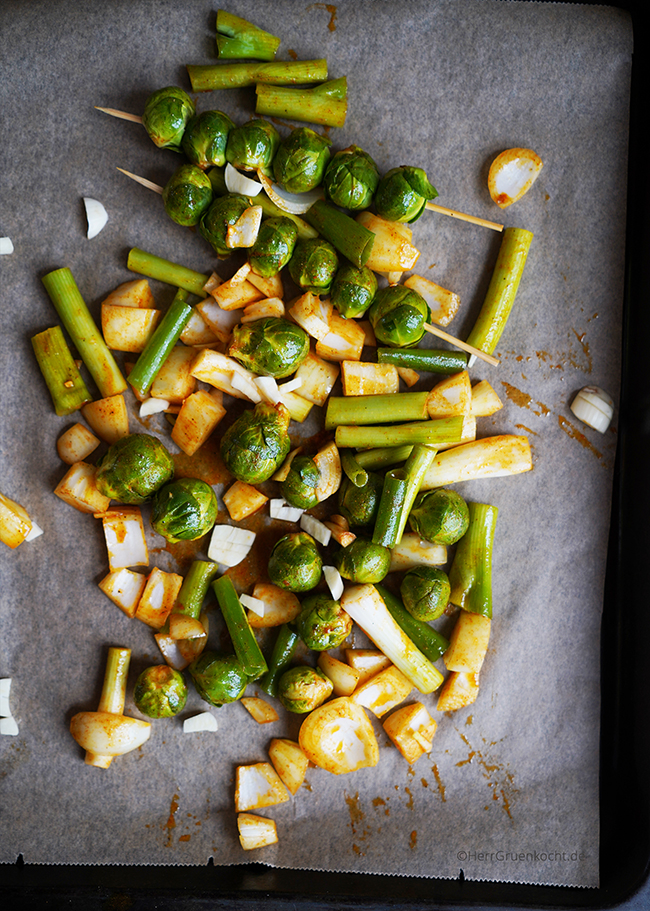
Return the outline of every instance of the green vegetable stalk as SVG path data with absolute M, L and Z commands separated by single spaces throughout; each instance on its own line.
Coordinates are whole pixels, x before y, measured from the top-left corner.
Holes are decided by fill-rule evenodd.
M 139 356 L 137 362 L 127 378 L 128 383 L 138 395 L 143 396 L 148 393 L 160 369 L 178 340 L 192 313 L 192 306 L 187 303 L 187 292 L 179 288 L 172 303 Z
M 222 89 L 247 87 L 262 83 L 276 85 L 300 85 L 323 82 L 328 78 L 327 62 L 324 58 L 318 60 L 294 61 L 252 62 L 236 63 L 217 65 L 187 65 L 187 70 L 193 92 L 213 91 Z
M 127 681 L 131 655 L 131 648 L 109 647 L 101 695 L 97 711 L 115 714 L 122 714 L 124 709 Z
M 127 268 L 132 271 L 177 287 L 201 297 L 205 297 L 204 286 L 210 277 L 195 271 L 171 261 L 162 258 L 138 248 L 132 248 L 129 252 L 127 262 Z
M 490 618 L 492 614 L 492 592 L 491 577 L 493 544 L 498 512 L 497 506 L 475 503 L 468 503 L 470 522 L 468 530 L 458 543 L 449 575 L 451 586 L 450 602 L 466 610 Z
M 405 506 L 407 486 L 407 476 L 404 469 L 396 469 L 386 473 L 372 538 L 373 543 L 382 545 L 388 548 L 393 548 L 399 539 L 398 535 L 400 518 Z
M 42 279 L 45 288 L 64 326 L 95 382 L 103 398 L 121 393 L 127 388 L 126 382 L 111 352 L 108 348 L 81 295 L 70 269 L 65 267 L 46 274 Z
M 367 484 L 368 478 L 368 473 L 364 467 L 360 464 L 356 456 L 349 450 L 343 450 L 340 455 L 342 471 L 355 487 L 362 488 Z
M 392 617 L 408 637 L 431 662 L 438 660 L 445 652 L 449 644 L 448 640 L 426 622 L 415 619 L 406 609 L 400 600 L 383 586 L 379 584 L 375 584 L 376 589 Z
M 400 512 L 394 542 L 391 546 L 400 541 L 405 529 L 409 514 L 420 488 L 423 478 L 433 462 L 436 454 L 436 448 L 416 443 L 404 466 L 403 471 L 406 477 L 406 486 L 403 503 Z
M 363 468 L 369 471 L 390 467 L 405 461 L 410 455 L 413 449 L 413 445 L 409 444 L 393 447 L 381 447 L 372 449 L 368 449 L 357 453 L 355 457 L 358 464 Z
M 493 354 L 498 343 L 512 309 L 533 237 L 532 233 L 524 229 L 509 227 L 504 230 L 498 257 L 484 301 L 476 322 L 466 342 L 488 354 Z
M 370 255 L 375 241 L 375 235 L 344 212 L 324 200 L 317 200 L 305 214 L 306 221 L 316 229 L 320 235 L 332 244 L 338 252 L 359 268 L 364 266 Z
M 73 359 L 60 327 L 54 326 L 32 337 L 32 346 L 40 369 L 52 398 L 56 415 L 63 416 L 70 415 L 92 399 Z
M 224 575 L 212 583 L 212 588 L 219 604 L 238 660 L 249 678 L 253 680 L 258 678 L 267 672 L 268 667 L 235 589 L 230 577 Z
M 373 426 L 341 425 L 336 428 L 335 441 L 338 448 L 353 447 L 357 448 L 392 447 L 400 446 L 406 443 L 421 443 L 433 446 L 459 442 L 462 434 L 463 418 L 460 416 L 408 423 L 390 426 Z
M 256 84 L 256 113 L 263 115 L 328 126 L 341 127 L 345 124 L 347 112 L 347 77 L 341 77 L 311 88 L 296 88 L 260 83 Z
M 344 424 L 357 425 L 426 420 L 428 416 L 427 405 L 428 391 L 391 394 L 336 396 L 329 396 L 325 419 L 325 429 L 329 430 Z
M 203 560 L 194 560 L 191 565 L 184 579 L 171 612 L 199 620 L 202 607 L 210 585 L 218 571 L 218 565 L 212 562 Z
M 288 668 L 295 653 L 300 637 L 292 629 L 290 625 L 285 623 L 279 629 L 268 664 L 268 671 L 262 676 L 258 682 L 259 687 L 270 696 L 277 696 L 279 678 Z
M 273 61 L 280 42 L 279 38 L 263 30 L 244 19 L 220 8 L 217 12 L 216 25 L 216 42 L 219 59 L 252 59 L 266 61 Z
M 410 368 L 420 372 L 429 372 L 443 374 L 451 374 L 460 372 L 467 367 L 467 354 L 463 352 L 440 349 L 430 349 L 410 348 L 406 349 L 381 347 L 376 350 L 378 363 L 392 364 L 398 367 Z

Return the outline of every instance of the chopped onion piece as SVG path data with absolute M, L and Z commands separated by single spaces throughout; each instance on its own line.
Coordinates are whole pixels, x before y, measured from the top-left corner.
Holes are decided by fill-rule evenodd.
M 586 386 L 579 391 L 571 403 L 570 408 L 574 415 L 584 423 L 601 433 L 605 433 L 609 426 L 614 413 L 614 403 L 610 396 L 602 389 L 596 386 Z
M 274 204 L 281 210 L 291 214 L 300 215 L 306 213 L 317 200 L 323 198 L 323 192 L 321 188 L 316 188 L 313 190 L 299 194 L 289 193 L 281 188 L 270 180 L 258 169 L 257 175 L 267 194 Z
M 246 248 L 253 246 L 257 237 L 261 223 L 263 210 L 261 206 L 251 206 L 245 210 L 236 222 L 227 228 L 226 237 L 226 245 L 229 249 Z
M 277 405 L 281 400 L 280 392 L 276 381 L 274 377 L 266 376 L 255 377 L 255 383 L 261 393 L 263 398 L 272 404 Z
M 247 377 L 234 371 L 231 378 L 232 386 L 241 392 L 254 403 L 258 403 L 262 401 L 262 397 L 257 387 L 257 382 L 250 382 Z
M 265 612 L 265 602 L 252 596 L 245 594 L 240 594 L 239 599 L 242 605 L 255 613 L 258 617 L 263 617 Z
M 279 391 L 281 395 L 289 392 L 292 392 L 298 389 L 303 385 L 303 381 L 302 377 L 294 377 L 294 378 L 283 384 L 279 387 Z
M 19 732 L 18 725 L 12 716 L 0 718 L 0 735 L 17 736 Z
M 543 166 L 543 162 L 535 152 L 529 149 L 515 148 L 506 150 L 499 154 L 491 164 L 488 176 L 488 188 L 492 199 L 499 207 L 504 208 L 519 200 L 530 188 L 538 176 Z
M 290 507 L 283 498 L 269 500 L 269 512 L 271 518 L 285 521 L 294 522 L 299 522 L 304 511 L 296 507 Z
M 323 565 L 323 574 L 333 599 L 337 601 L 341 598 L 344 590 L 344 584 L 341 576 L 338 570 L 332 566 L 327 566 Z
M 88 225 L 87 238 L 91 239 L 101 232 L 108 220 L 108 215 L 103 205 L 97 200 L 90 198 L 84 198 L 84 203 Z
M 140 407 L 139 414 L 140 418 L 142 418 L 158 413 L 166 411 L 170 407 L 170 403 L 168 400 L 150 397 L 149 397 L 143 401 Z
M 0 717 L 8 717 L 12 715 L 9 707 L 9 701 L 12 679 L 13 678 L 0 678 Z
M 218 730 L 218 726 L 217 719 L 210 712 L 206 711 L 183 720 L 183 733 L 210 732 L 214 732 Z
M 230 525 L 216 525 L 213 530 L 208 552 L 209 559 L 228 567 L 236 566 L 248 555 L 256 536 L 254 532 Z
M 324 546 L 328 546 L 331 536 L 331 532 L 329 528 L 320 521 L 307 513 L 303 513 L 300 519 L 300 527 L 317 541 Z
M 228 192 L 242 195 L 249 197 L 257 196 L 263 188 L 261 183 L 252 179 L 239 171 L 228 162 L 225 167 L 224 176 L 225 182 Z
M 32 526 L 30 532 L 26 535 L 25 541 L 30 542 L 37 538 L 43 534 L 43 530 L 32 520 Z
M 7 237 L 0 237 L 0 255 L 11 255 L 14 251 L 14 246 L 11 238 Z

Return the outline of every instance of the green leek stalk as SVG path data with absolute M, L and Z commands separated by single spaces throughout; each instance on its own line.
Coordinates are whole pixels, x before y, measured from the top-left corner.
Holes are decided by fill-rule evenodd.
M 366 485 L 368 478 L 367 470 L 361 466 L 355 454 L 348 450 L 340 451 L 341 467 L 344 473 L 355 487 L 363 487 Z
M 438 447 L 459 442 L 462 434 L 463 416 L 458 416 L 385 427 L 381 426 L 353 426 L 342 425 L 337 427 L 335 433 L 335 441 L 338 448 L 373 448 L 379 446 L 395 447 L 408 443 L 422 443 Z
M 111 352 L 108 348 L 78 288 L 70 269 L 65 267 L 46 274 L 41 280 L 67 332 L 94 380 L 102 397 L 107 397 L 124 392 L 128 386 Z
M 504 230 L 496 263 L 484 301 L 472 331 L 466 341 L 474 347 L 488 354 L 493 354 L 503 331 L 513 306 L 533 237 L 532 233 L 524 229 L 509 227 Z
M 209 276 L 195 271 L 174 262 L 162 258 L 138 248 L 132 248 L 129 252 L 127 260 L 127 268 L 134 272 L 185 290 L 200 297 L 205 297 L 204 286 L 209 280 Z
M 393 348 L 377 348 L 377 355 L 378 363 L 392 364 L 398 367 L 408 368 L 423 372 L 429 372 L 441 374 L 454 374 L 466 369 L 468 357 L 466 353 L 440 349 L 412 348 L 405 349 Z
M 468 502 L 470 523 L 467 531 L 458 543 L 449 575 L 451 589 L 450 602 L 465 610 L 492 618 L 492 592 L 491 577 L 493 544 L 498 512 L 498 508 L 490 505 Z
M 72 357 L 60 326 L 54 326 L 32 337 L 32 346 L 40 369 L 52 398 L 55 412 L 58 416 L 66 416 L 76 411 L 92 399 Z
M 204 601 L 211 583 L 214 579 L 218 571 L 218 564 L 209 561 L 194 560 L 183 581 L 175 602 L 172 613 L 199 619 Z
M 345 123 L 347 112 L 347 77 L 341 77 L 311 88 L 293 88 L 259 83 L 256 87 L 256 114 L 270 116 L 333 127 L 342 127 Z
M 356 453 L 355 457 L 358 464 L 363 468 L 369 471 L 390 467 L 405 461 L 410 455 L 413 449 L 413 445 L 407 444 L 402 446 L 390 447 L 384 447 L 369 449 Z
M 429 392 L 424 391 L 392 394 L 329 396 L 325 419 L 325 429 L 329 430 L 344 424 L 362 425 L 412 421 L 424 421 L 428 419 L 427 401 Z
M 305 219 L 324 239 L 328 241 L 346 258 L 359 268 L 364 266 L 370 255 L 374 244 L 375 236 L 373 232 L 369 230 L 347 214 L 324 200 L 317 200 L 305 214 Z
M 222 612 L 237 658 L 251 680 L 257 679 L 267 671 L 268 667 L 246 615 L 246 612 L 240 601 L 230 577 L 223 575 L 212 583 L 212 587 Z
M 435 448 L 426 445 L 416 444 L 406 462 L 403 469 L 407 479 L 406 489 L 403 506 L 400 515 L 395 543 L 400 541 L 404 532 L 410 511 L 426 474 L 432 464 L 437 452 Z
M 131 650 L 127 648 L 109 647 L 106 666 L 100 699 L 97 711 L 120 715 L 123 714 L 124 709 L 128 674 L 131 656 Z
M 372 540 L 374 544 L 379 544 L 389 548 L 393 548 L 399 539 L 398 535 L 399 523 L 405 504 L 407 485 L 407 476 L 403 468 L 387 472 L 385 476 L 373 532 Z
M 218 55 L 220 59 L 253 59 L 265 61 L 273 60 L 280 43 L 280 39 L 245 20 L 227 11 L 218 9 L 216 20 L 216 39 Z
M 299 636 L 292 630 L 290 625 L 286 623 L 280 626 L 272 651 L 269 662 L 268 670 L 258 682 L 259 687 L 269 695 L 277 697 L 278 683 L 280 677 L 289 666 L 300 640 Z
M 326 81 L 328 74 L 326 59 L 295 61 L 252 62 L 234 63 L 218 65 L 187 65 L 187 70 L 193 92 L 213 91 L 222 89 L 248 87 L 261 83 L 280 85 L 300 85 Z
M 138 395 L 143 396 L 148 393 L 160 369 L 178 340 L 192 313 L 193 309 L 191 305 L 187 303 L 188 292 L 179 288 L 167 312 L 157 327 L 141 353 L 133 369 L 126 380 Z
M 376 584 L 375 587 L 393 618 L 411 640 L 430 661 L 434 662 L 442 656 L 448 647 L 449 643 L 445 637 L 427 623 L 411 616 L 399 599 L 380 584 Z

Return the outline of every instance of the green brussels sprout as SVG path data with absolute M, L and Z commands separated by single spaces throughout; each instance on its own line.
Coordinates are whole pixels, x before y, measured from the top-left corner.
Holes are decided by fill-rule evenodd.
M 252 484 L 259 483 L 268 480 L 286 458 L 290 449 L 288 430 L 290 419 L 289 411 L 282 405 L 275 406 L 265 403 L 259 403 L 251 410 L 245 411 L 223 434 L 220 447 L 221 456 L 227 468 L 238 480 Z
M 174 477 L 174 463 L 171 455 L 162 442 L 152 435 L 141 433 L 135 433 L 123 437 L 111 445 L 99 463 L 96 478 L 96 486 L 103 495 L 122 503 L 134 505 L 141 504 L 150 497 L 162 486 Z
M 236 126 L 226 114 L 219 111 L 209 110 L 194 116 L 188 123 L 183 136 L 182 149 L 190 162 L 204 170 L 213 166 L 222 167 L 226 164 L 225 150 L 229 133 Z
M 248 682 L 248 677 L 243 666 L 235 655 L 225 655 L 205 650 L 187 667 L 200 697 L 211 705 L 218 707 L 226 703 L 236 702 L 243 694 Z
M 215 523 L 218 512 L 218 502 L 212 487 L 204 481 L 193 478 L 180 478 L 165 485 L 156 492 L 153 499 L 151 522 L 153 529 L 171 543 L 177 543 L 183 540 L 194 540 L 208 533 Z
M 403 285 L 392 285 L 378 290 L 368 313 L 368 317 L 374 330 L 377 341 L 391 347 L 411 347 L 416 345 L 425 334 L 424 323 L 430 319 L 430 310 L 425 300 L 418 292 Z
M 148 717 L 156 719 L 172 717 L 182 711 L 186 703 L 188 692 L 183 675 L 178 671 L 165 664 L 147 667 L 139 676 L 136 682 L 134 690 L 134 702 L 139 711 Z
M 269 177 L 272 162 L 280 142 L 280 135 L 276 128 L 267 120 L 257 119 L 235 127 L 229 132 L 226 148 L 226 160 L 236 168 L 246 170 L 255 170 L 260 169 Z
M 447 574 L 443 571 L 437 568 L 429 566 L 417 566 L 405 573 L 400 588 L 400 593 L 404 606 L 415 619 L 422 621 L 428 621 L 435 620 L 443 614 L 449 601 L 450 593 L 450 583 Z
M 293 459 L 287 476 L 281 485 L 282 496 L 289 505 L 302 509 L 309 509 L 314 507 L 318 502 L 317 488 L 321 474 L 319 468 L 311 457 L 304 455 L 297 455 Z
M 346 149 L 336 152 L 327 166 L 324 176 L 323 183 L 326 194 L 332 202 L 343 208 L 355 211 L 367 208 L 371 203 L 380 179 L 379 171 L 372 157 L 357 146 L 353 145 Z
M 368 472 L 368 478 L 366 484 L 358 488 L 348 477 L 344 477 L 338 491 L 338 506 L 340 514 L 347 519 L 350 525 L 354 527 L 365 527 L 374 525 L 383 488 L 383 478 L 375 472 Z
M 378 215 L 387 220 L 398 222 L 413 222 L 419 218 L 425 208 L 426 202 L 438 196 L 437 190 L 430 183 L 424 170 L 414 167 L 402 166 L 390 170 L 385 174 L 379 183 L 374 200 L 376 210 Z
M 358 318 L 364 315 L 373 302 L 377 289 L 377 278 L 375 273 L 366 266 L 358 267 L 350 263 L 345 263 L 340 266 L 336 273 L 331 289 L 330 300 L 341 315 L 347 318 Z
M 331 143 L 330 139 L 320 135 L 308 127 L 294 129 L 289 136 L 281 141 L 273 161 L 274 180 L 287 191 L 293 193 L 307 192 L 321 184 L 326 165 L 330 157 L 329 147 Z
M 213 200 L 210 206 L 199 221 L 199 232 L 211 245 L 219 256 L 229 256 L 233 250 L 227 246 L 226 239 L 228 228 L 236 223 L 243 213 L 250 205 L 248 199 L 237 194 L 227 194 Z
M 335 248 L 328 242 L 320 238 L 298 240 L 289 263 L 289 270 L 292 280 L 304 291 L 309 291 L 317 295 L 329 293 L 339 262 Z
M 295 622 L 297 632 L 307 647 L 315 651 L 322 651 L 340 646 L 352 631 L 352 620 L 348 613 L 343 609 L 338 601 L 332 599 L 326 594 L 316 594 L 308 597 L 302 602 L 302 609 Z
M 233 328 L 232 339 L 227 353 L 244 366 L 260 376 L 270 376 L 278 379 L 286 377 L 293 373 L 307 356 L 310 348 L 309 337 L 303 328 L 282 317 L 265 317 L 251 322 L 238 325 Z
M 310 535 L 304 532 L 288 533 L 278 540 L 272 549 L 268 563 L 268 573 L 270 581 L 277 586 L 283 589 L 294 592 L 301 592 L 310 590 L 316 586 L 320 581 L 322 569 L 322 560 L 315 541 Z
M 469 526 L 469 510 L 466 502 L 456 491 L 439 488 L 438 489 L 425 491 L 419 493 L 409 514 L 409 524 L 412 530 L 429 542 L 444 545 L 453 545 L 465 534 Z
M 176 170 L 163 189 L 162 198 L 166 213 L 177 223 L 183 226 L 191 226 L 196 225 L 210 205 L 213 196 L 212 185 L 206 174 L 198 166 L 191 164 L 185 164 Z
M 297 227 L 293 220 L 284 216 L 275 216 L 263 220 L 256 239 L 249 251 L 248 258 L 252 271 L 261 276 L 267 278 L 275 276 L 289 261 L 293 253 L 298 235 Z
M 146 101 L 142 118 L 142 122 L 148 134 L 156 146 L 160 148 L 167 148 L 180 153 L 182 140 L 186 125 L 195 113 L 195 104 L 187 93 L 182 89 L 176 86 L 169 86 L 153 92 Z
M 332 681 L 318 669 L 307 666 L 296 666 L 283 673 L 278 682 L 278 697 L 283 706 L 289 711 L 300 714 L 304 714 L 313 710 L 326 701 L 333 691 Z
M 376 544 L 371 541 L 360 538 L 357 538 L 348 545 L 340 549 L 335 558 L 335 565 L 342 577 L 356 583 L 374 583 L 382 581 L 387 574 L 390 566 L 391 558 L 390 549 L 380 544 Z

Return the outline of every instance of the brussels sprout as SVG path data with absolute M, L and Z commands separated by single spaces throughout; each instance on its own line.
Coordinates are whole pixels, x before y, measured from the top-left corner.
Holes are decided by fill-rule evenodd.
M 322 569 L 322 560 L 315 541 L 310 535 L 304 532 L 297 532 L 288 534 L 279 539 L 272 549 L 268 563 L 268 574 L 271 582 L 281 588 L 294 592 L 300 592 L 307 591 L 315 587 L 320 581 Z
M 430 319 L 430 310 L 424 298 L 416 291 L 401 285 L 391 285 L 378 291 L 368 312 L 368 317 L 374 330 L 377 341 L 391 347 L 411 347 L 416 345 L 425 334 L 424 323 Z
M 415 620 L 428 621 L 435 620 L 443 614 L 449 601 L 450 593 L 450 583 L 447 574 L 443 571 L 437 568 L 429 566 L 416 566 L 404 575 L 400 588 L 400 593 L 404 606 Z
M 321 474 L 319 469 L 313 459 L 305 455 L 298 455 L 292 459 L 288 475 L 281 485 L 282 496 L 289 505 L 302 509 L 309 509 L 314 507 L 318 502 L 317 488 Z
M 267 120 L 257 119 L 235 127 L 229 133 L 226 148 L 226 160 L 235 167 L 244 170 L 255 170 L 260 169 L 269 176 L 272 162 L 280 142 L 280 135 L 276 128 Z
M 388 573 L 391 560 L 391 553 L 389 548 L 365 539 L 357 538 L 347 546 L 340 549 L 335 558 L 335 565 L 342 577 L 357 583 L 374 583 L 382 581 Z
M 256 239 L 249 251 L 248 258 L 252 271 L 261 276 L 267 278 L 275 276 L 289 261 L 293 253 L 298 235 L 298 228 L 292 219 L 282 216 L 275 216 L 263 220 Z
M 377 289 L 377 278 L 374 272 L 365 266 L 359 268 L 349 262 L 340 266 L 336 273 L 331 289 L 330 299 L 341 315 L 347 318 L 358 318 L 364 315 L 373 302 Z
M 348 148 L 337 152 L 327 166 L 323 181 L 326 194 L 336 205 L 351 210 L 365 209 L 370 205 L 380 180 L 379 172 L 373 159 L 359 147 L 353 145 Z
M 368 478 L 365 486 L 357 487 L 349 478 L 344 477 L 338 492 L 339 513 L 346 518 L 351 526 L 359 526 L 364 527 L 374 525 L 383 488 L 383 479 L 378 473 L 368 472 Z
M 204 481 L 193 478 L 180 478 L 165 485 L 155 493 L 153 500 L 151 523 L 154 530 L 168 541 L 174 543 L 184 540 L 194 540 L 208 533 L 215 523 L 218 512 L 218 502 L 212 487 Z
M 228 194 L 215 199 L 204 214 L 199 223 L 200 234 L 209 242 L 219 256 L 229 256 L 233 251 L 226 245 L 226 237 L 228 228 L 235 224 L 250 204 L 245 197 L 235 194 Z
M 189 161 L 205 171 L 212 166 L 223 167 L 227 161 L 225 153 L 228 136 L 235 125 L 226 114 L 219 111 L 209 110 L 194 116 L 188 123 L 183 136 L 182 149 Z
M 163 189 L 162 198 L 166 213 L 177 223 L 184 226 L 191 226 L 196 225 L 209 206 L 213 196 L 212 185 L 206 174 L 198 166 L 191 164 L 185 164 L 177 169 Z
M 333 685 L 331 680 L 318 669 L 307 666 L 296 666 L 285 672 L 278 681 L 278 697 L 283 706 L 289 711 L 300 714 L 304 714 L 311 711 L 323 703 L 333 693 Z
M 220 450 L 222 458 L 227 468 L 238 480 L 252 484 L 259 483 L 268 480 L 286 458 L 290 449 L 288 430 L 290 419 L 289 411 L 282 405 L 275 406 L 260 402 L 254 409 L 243 413 L 225 432 L 221 441 Z
M 234 327 L 228 354 L 247 368 L 261 376 L 270 376 L 277 379 L 286 377 L 293 373 L 307 356 L 310 348 L 308 334 L 299 326 L 281 317 L 265 317 L 249 323 L 241 324 Z
M 332 141 L 320 135 L 308 127 L 294 129 L 289 136 L 280 142 L 273 163 L 275 181 L 290 193 L 309 192 L 321 183 L 326 165 L 330 157 L 329 147 Z
M 214 706 L 218 706 L 236 701 L 243 695 L 248 682 L 248 677 L 242 665 L 235 655 L 225 655 L 212 651 L 203 651 L 201 655 L 192 662 L 188 668 L 198 694 L 205 701 Z
M 139 676 L 136 682 L 134 690 L 134 702 L 141 713 L 151 718 L 166 718 L 175 716 L 185 707 L 188 691 L 185 681 L 181 673 L 165 664 L 147 667 Z
M 289 262 L 289 270 L 292 280 L 304 291 L 309 291 L 317 295 L 329 293 L 335 275 L 338 267 L 338 256 L 334 247 L 328 242 L 320 238 L 313 238 L 306 240 L 299 240 L 296 245 L 292 256 Z
M 151 94 L 145 104 L 142 120 L 143 125 L 154 144 L 160 148 L 167 148 L 177 152 L 181 152 L 181 143 L 186 125 L 195 112 L 195 104 L 187 93 L 182 89 L 176 86 L 170 86 L 158 90 Z
M 141 433 L 126 435 L 111 445 L 99 464 L 96 476 L 96 486 L 103 495 L 122 503 L 134 505 L 141 504 L 150 497 L 162 486 L 174 477 L 174 463 L 172 457 L 162 442 L 152 435 Z
M 326 594 L 316 594 L 306 598 L 302 603 L 302 609 L 295 622 L 297 631 L 307 647 L 315 651 L 322 651 L 340 646 L 352 631 L 352 620 L 348 613 L 343 609 L 338 601 L 332 599 Z
M 465 534 L 469 526 L 469 510 L 466 502 L 457 492 L 439 487 L 438 489 L 425 491 L 419 493 L 409 514 L 409 524 L 413 531 L 425 540 L 442 545 L 453 545 Z
M 436 189 L 430 183 L 424 170 L 414 167 L 403 166 L 389 170 L 379 182 L 374 200 L 376 210 L 378 215 L 386 220 L 398 222 L 412 222 L 418 219 L 424 210 L 427 201 L 435 198 L 438 194 Z

